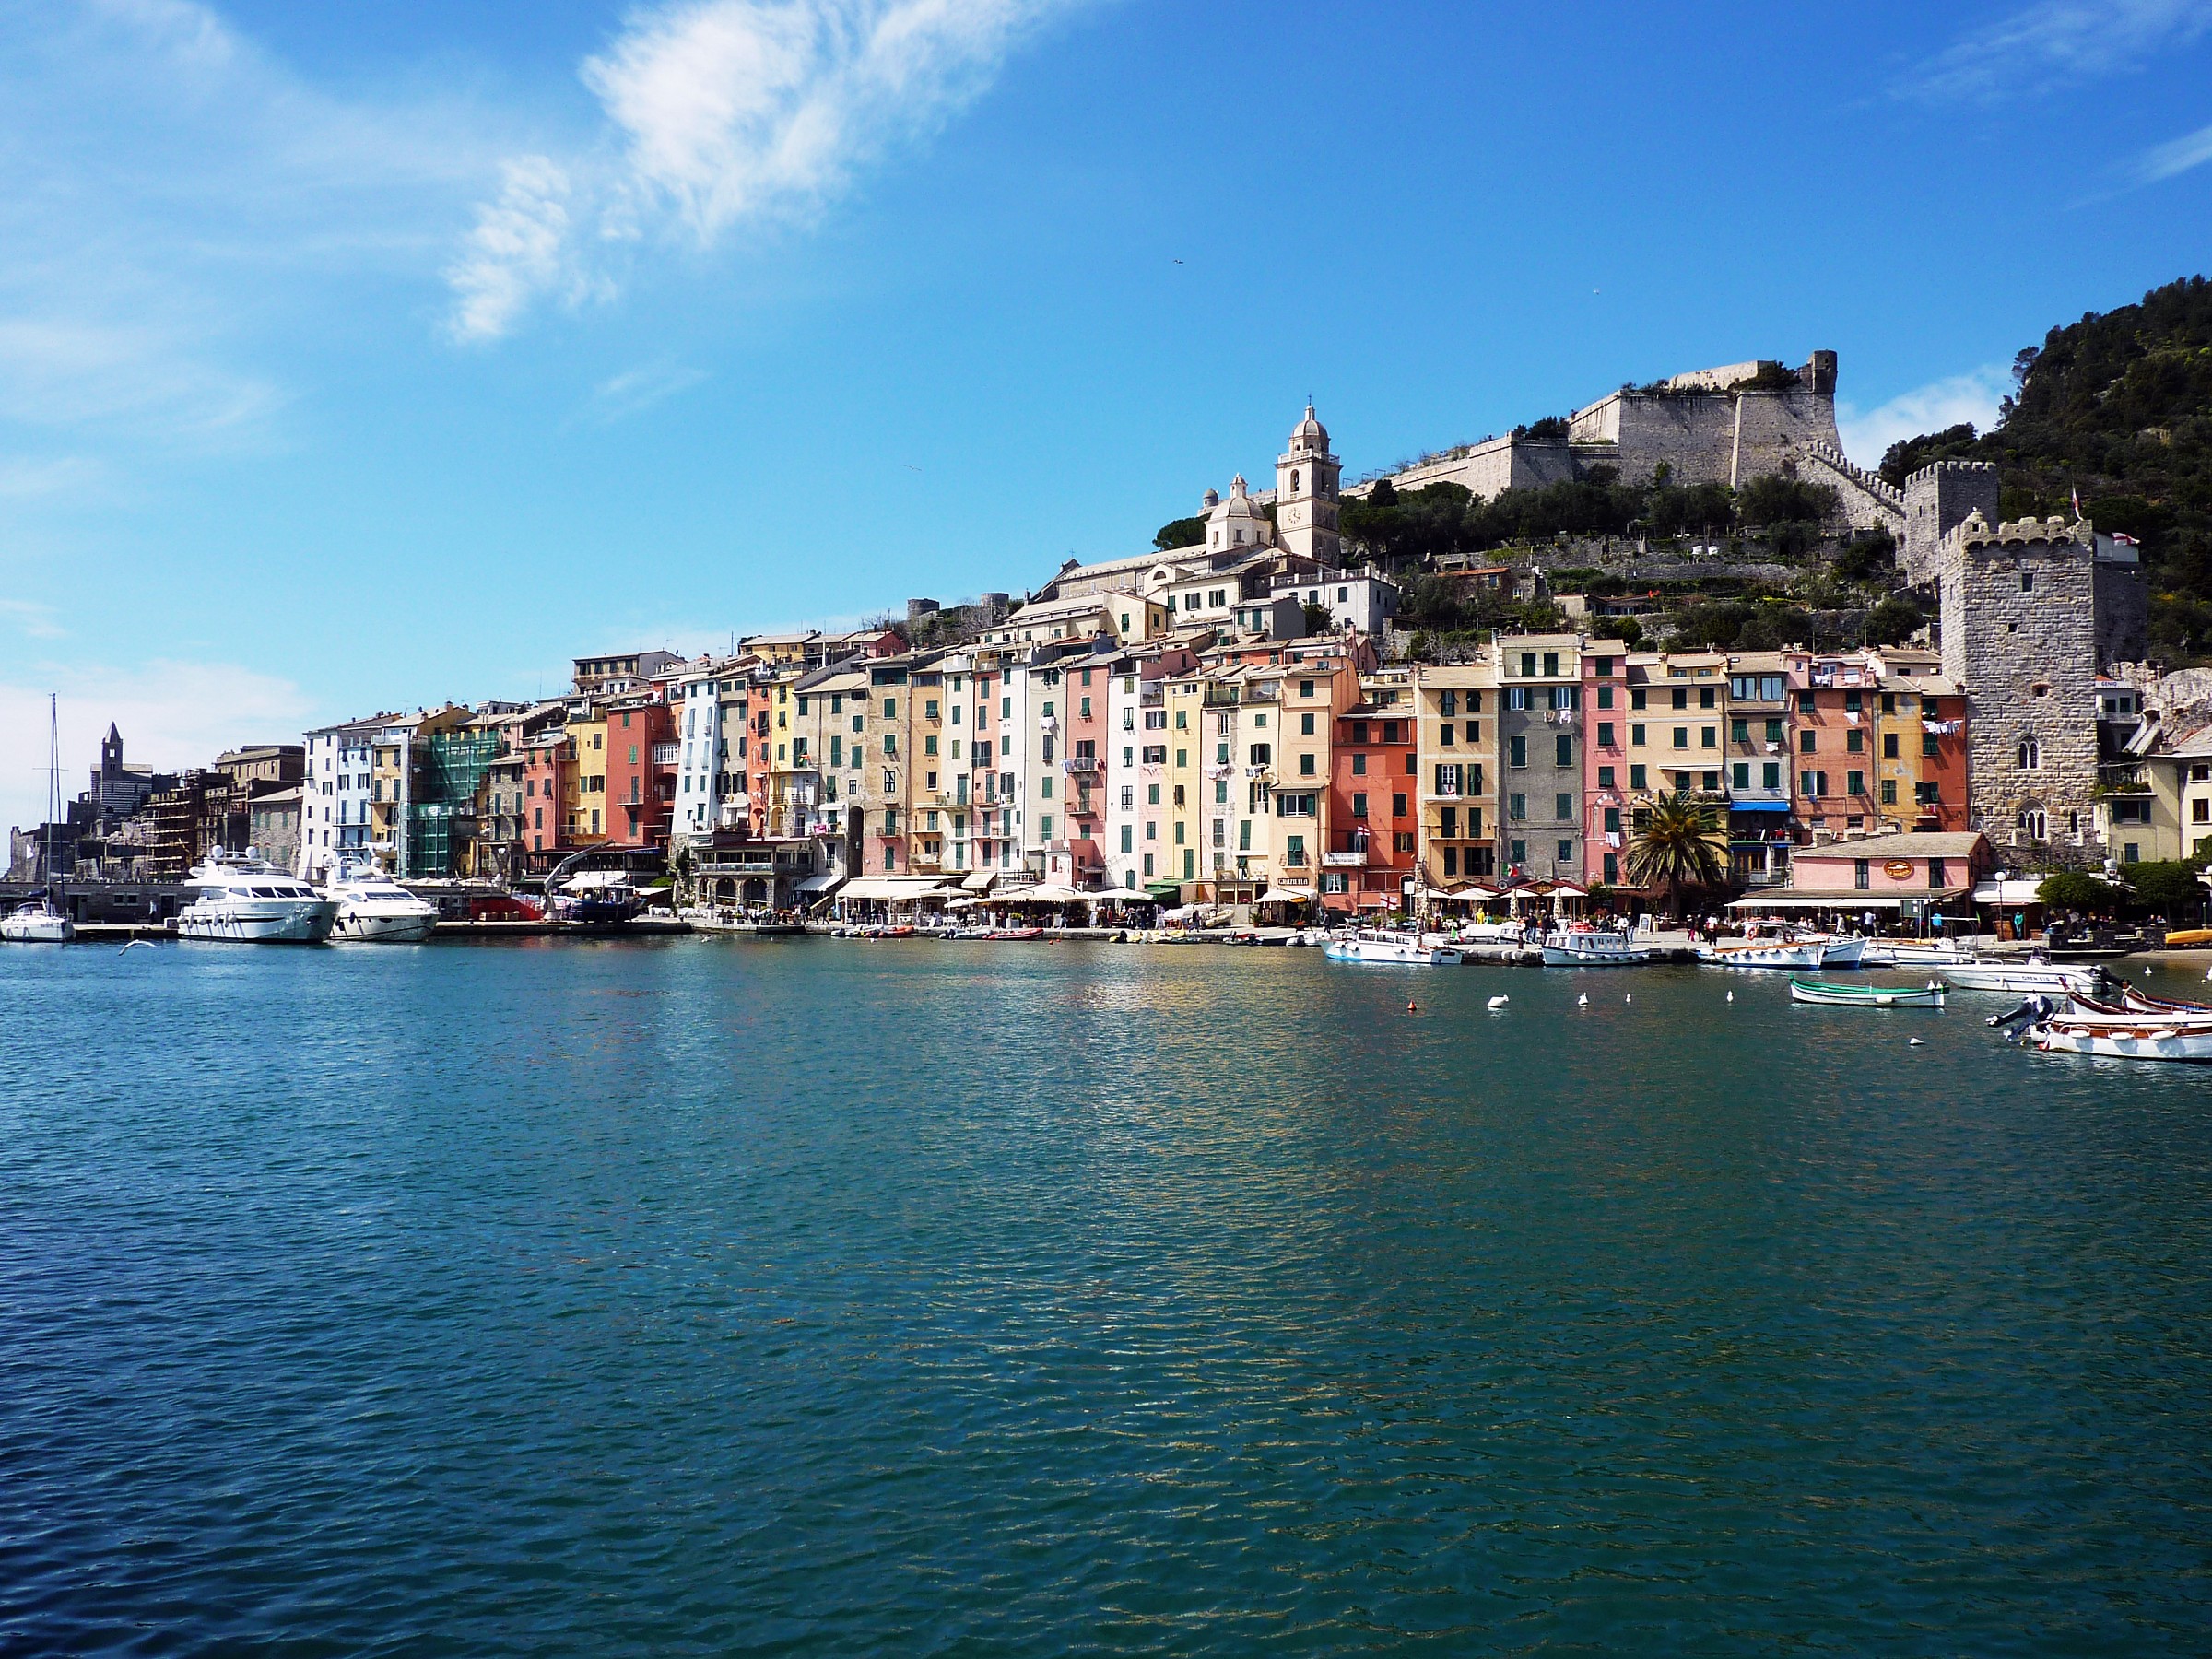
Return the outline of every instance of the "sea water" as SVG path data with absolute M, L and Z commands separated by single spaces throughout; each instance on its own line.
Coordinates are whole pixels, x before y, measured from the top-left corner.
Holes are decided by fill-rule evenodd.
M 1097 945 L 700 939 L 306 950 L 229 946 L 0 950 L 0 1652 L 284 1653 L 2202 1653 L 2212 1639 L 2212 1077 L 2191 1069 L 2034 1056 L 1987 1030 L 1970 994 L 1943 1014 L 1792 1007 L 1783 980 L 1694 969 L 1564 971 L 1342 966 L 1310 951 Z

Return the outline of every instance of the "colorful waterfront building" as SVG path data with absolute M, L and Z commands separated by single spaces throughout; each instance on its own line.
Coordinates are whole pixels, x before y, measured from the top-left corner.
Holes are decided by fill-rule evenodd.
M 1412 670 L 1397 667 L 1360 677 L 1359 700 L 1337 714 L 1331 755 L 1331 790 L 1326 817 L 1330 827 L 1321 862 L 1321 900 L 1325 911 L 1351 916 L 1402 909 L 1417 869 L 1419 773 Z
M 1501 637 L 1491 647 L 1500 705 L 1498 714 L 1503 866 L 1511 878 L 1582 880 L 1583 877 L 1582 803 L 1584 759 L 1581 705 L 1583 641 L 1571 633 Z
M 1487 653 L 1480 661 L 1459 665 L 1420 665 L 1413 669 L 1412 694 L 1416 718 L 1419 794 L 1417 854 L 1419 865 L 1417 897 L 1450 896 L 1470 881 L 1493 882 L 1499 872 L 1497 815 L 1493 798 L 1498 778 L 1499 687 L 1496 660 Z
M 1582 655 L 1583 739 L 1584 871 L 1587 881 L 1615 886 L 1622 881 L 1629 830 L 1628 757 L 1628 656 L 1619 642 L 1593 639 Z
M 1796 840 L 1792 811 L 1789 659 L 1781 652 L 1735 653 L 1728 657 L 1725 753 L 1730 874 L 1734 883 L 1752 890 L 1779 886 L 1788 880 L 1790 853 Z

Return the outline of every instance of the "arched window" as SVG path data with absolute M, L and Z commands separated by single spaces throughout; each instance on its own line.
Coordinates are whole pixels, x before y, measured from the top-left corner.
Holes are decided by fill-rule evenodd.
M 1290 489 L 1293 496 L 1299 492 L 1300 485 L 1300 473 L 1295 468 L 1290 477 Z
M 2018 750 L 2018 765 L 2020 770 L 2036 770 L 2041 768 L 2040 744 L 2037 739 L 2031 737 L 2021 742 Z
M 2030 806 L 2022 809 L 2016 819 L 2017 827 L 2030 840 L 2041 841 L 2047 839 L 2047 821 L 2045 812 L 2040 807 Z

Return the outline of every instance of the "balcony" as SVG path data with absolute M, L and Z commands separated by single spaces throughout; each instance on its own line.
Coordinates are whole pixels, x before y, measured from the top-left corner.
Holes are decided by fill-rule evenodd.
M 1100 763 L 1096 757 L 1069 757 L 1062 762 L 1065 771 L 1072 775 L 1096 774 L 1100 769 Z
M 1349 851 L 1324 853 L 1322 861 L 1324 868 L 1365 868 L 1370 861 L 1370 852 L 1366 849 Z

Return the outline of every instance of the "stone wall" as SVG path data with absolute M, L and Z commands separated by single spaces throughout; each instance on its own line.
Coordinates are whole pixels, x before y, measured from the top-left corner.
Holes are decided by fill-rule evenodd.
M 1837 491 L 1837 513 L 1853 531 L 1885 530 L 1900 545 L 1905 535 L 1906 506 L 1904 494 L 1881 477 L 1854 465 L 1836 447 L 1818 439 L 1809 441 L 1797 459 L 1798 477 L 1809 483 L 1824 485 Z
M 2023 847 L 2031 838 L 2018 822 L 2023 811 L 2041 810 L 2052 843 L 2088 846 L 2096 842 L 2098 761 L 2095 691 L 2097 673 L 2093 547 L 2087 525 L 2032 520 L 1992 525 L 1975 512 L 1938 546 L 1945 674 L 1965 685 L 1968 693 L 1971 821 L 1996 844 Z M 2022 767 L 2022 745 L 2032 742 L 2031 765 Z

